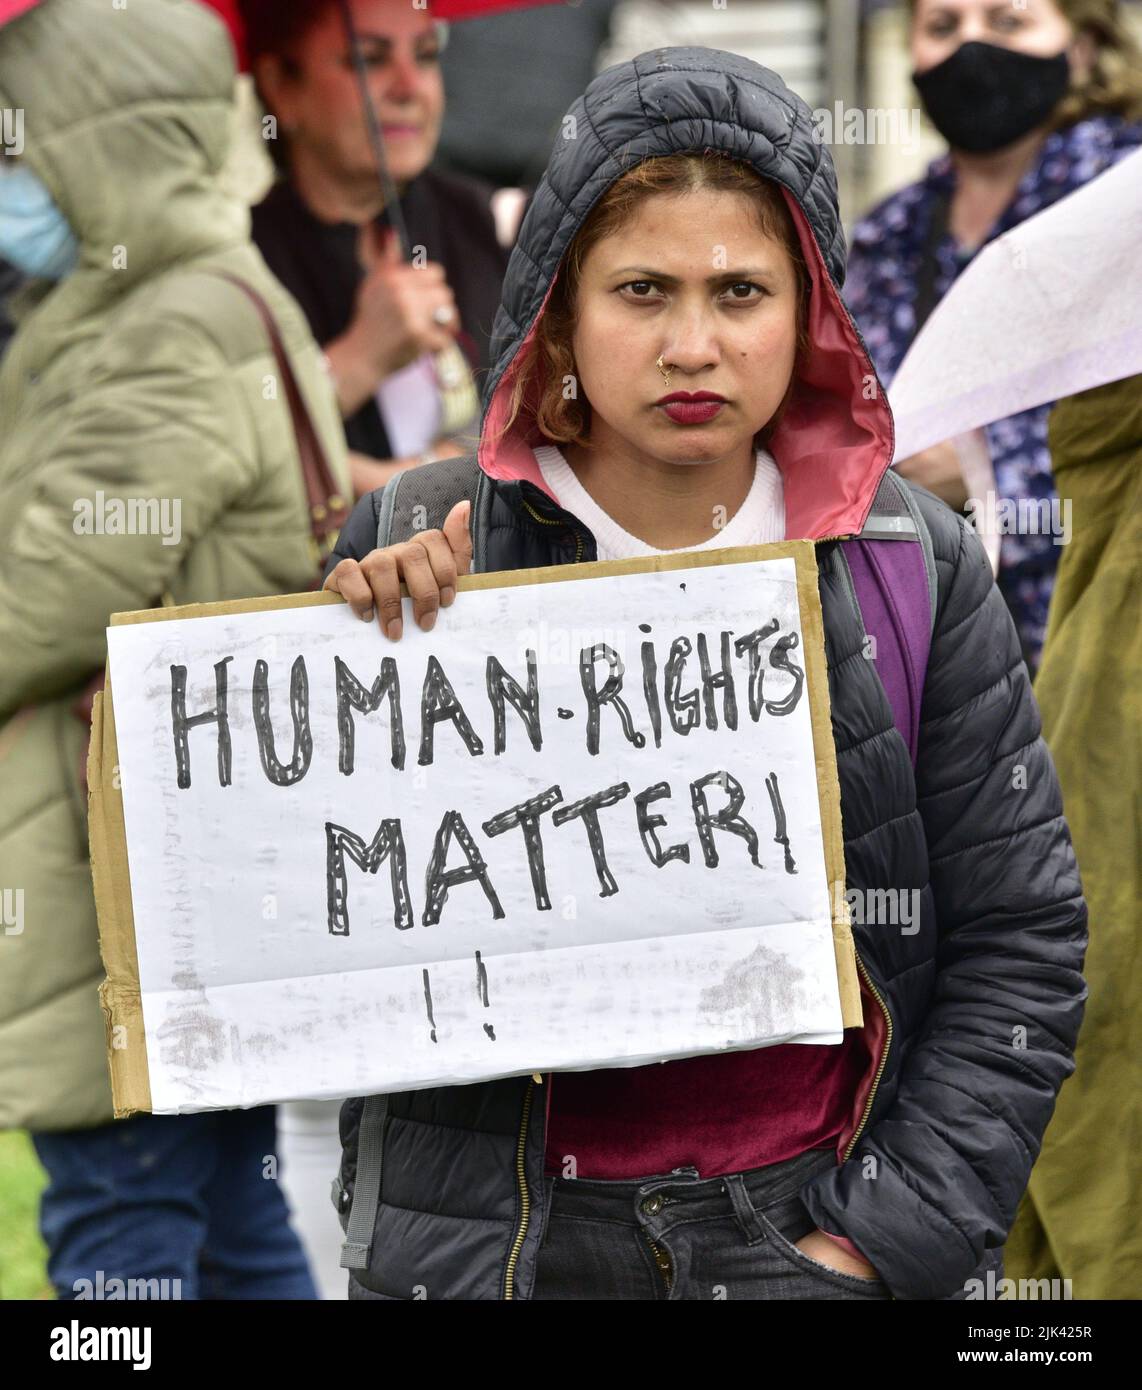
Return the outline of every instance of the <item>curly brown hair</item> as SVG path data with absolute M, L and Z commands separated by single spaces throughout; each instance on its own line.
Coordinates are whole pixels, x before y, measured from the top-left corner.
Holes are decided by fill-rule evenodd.
M 791 215 L 778 186 L 747 165 L 719 151 L 687 152 L 644 159 L 617 179 L 600 198 L 564 253 L 554 286 L 526 360 L 515 376 L 508 413 L 500 434 L 506 434 L 519 415 L 533 385 L 537 400 L 535 419 L 544 436 L 555 443 L 589 446 L 592 407 L 578 389 L 578 375 L 571 348 L 575 328 L 579 280 L 588 254 L 598 242 L 620 231 L 648 198 L 660 194 L 677 195 L 703 189 L 741 193 L 749 197 L 761 231 L 784 247 L 793 261 L 798 281 L 798 320 L 797 361 L 808 349 L 808 309 L 811 281 Z M 763 447 L 777 424 L 792 391 L 796 367 L 788 391 L 775 414 L 755 439 Z
M 1096 53 L 1091 70 L 1084 80 L 1073 79 L 1070 89 L 1056 108 L 1052 123 L 1053 128 L 1060 128 L 1095 114 L 1118 114 L 1131 121 L 1142 120 L 1142 51 L 1128 27 L 1116 0 L 1053 0 L 1078 33 L 1088 33 L 1095 43 Z

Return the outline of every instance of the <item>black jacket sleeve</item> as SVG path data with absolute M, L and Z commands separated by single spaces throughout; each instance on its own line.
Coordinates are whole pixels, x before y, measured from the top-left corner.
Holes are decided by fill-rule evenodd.
M 1058 784 L 1014 627 L 978 538 L 965 522 L 927 493 L 915 494 L 932 532 L 939 587 L 937 618 L 923 696 L 916 780 L 938 926 L 935 985 L 925 1018 L 915 1031 L 890 1108 L 863 1134 L 849 1161 L 805 1186 L 801 1194 L 819 1227 L 848 1236 L 879 1271 L 897 1298 L 948 1298 L 961 1291 L 989 1249 L 1005 1243 L 1063 1081 L 1074 1069 L 1073 1052 L 1087 994 L 1082 976 L 1087 914 Z
M 327 562 L 323 577 L 323 582 L 344 558 L 360 560 L 375 549 L 379 522 L 379 509 L 384 486 L 364 495 L 355 505 L 346 523 L 342 528 Z

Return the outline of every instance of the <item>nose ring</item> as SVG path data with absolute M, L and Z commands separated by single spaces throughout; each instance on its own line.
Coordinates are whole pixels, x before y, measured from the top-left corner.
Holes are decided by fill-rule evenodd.
M 669 379 L 674 367 L 672 366 L 668 369 L 664 362 L 663 356 L 661 353 L 655 363 L 663 377 L 667 387 L 669 387 Z

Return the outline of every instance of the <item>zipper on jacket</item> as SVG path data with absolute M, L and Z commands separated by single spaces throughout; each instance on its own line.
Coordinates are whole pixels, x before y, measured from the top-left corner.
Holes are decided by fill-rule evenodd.
M 517 1143 L 515 1165 L 517 1183 L 520 1201 L 520 1221 L 509 1252 L 504 1278 L 504 1300 L 512 1300 L 514 1296 L 514 1282 L 515 1270 L 528 1228 L 530 1217 L 530 1196 L 527 1185 L 525 1160 L 528 1125 L 535 1084 L 534 1076 L 529 1079 L 523 1105 Z
M 545 517 L 534 509 L 530 503 L 524 500 L 522 505 L 534 519 L 544 524 L 572 530 L 576 541 L 575 563 L 579 562 L 583 552 L 583 543 L 581 534 L 576 530 L 567 526 L 564 522 Z
M 893 1026 L 890 1013 L 880 993 L 872 982 L 867 970 L 858 952 L 856 952 L 854 939 L 854 956 L 859 970 L 884 1015 L 886 1024 L 886 1035 L 880 1059 L 861 1119 L 843 1154 L 842 1162 L 847 1161 L 869 1118 L 879 1083 L 885 1067 L 893 1035 Z

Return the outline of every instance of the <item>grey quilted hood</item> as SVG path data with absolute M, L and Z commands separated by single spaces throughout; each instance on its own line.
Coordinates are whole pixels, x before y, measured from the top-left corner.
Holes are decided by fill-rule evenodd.
M 809 325 L 811 346 L 790 402 L 769 447 L 783 475 L 788 538 L 820 538 L 859 532 L 893 452 L 893 426 L 889 407 L 861 337 L 841 299 L 846 253 L 833 166 L 827 147 L 815 141 L 810 109 L 775 73 L 740 55 L 704 48 L 674 47 L 651 51 L 599 73 L 568 114 L 575 117 L 576 140 L 557 138 L 547 169 L 530 204 L 509 263 L 490 348 L 495 365 L 486 385 L 479 462 L 494 479 L 526 479 L 547 492 L 530 446 L 543 441 L 533 418 L 540 385 L 532 352 L 535 331 L 567 249 L 597 200 L 621 175 L 646 158 L 708 149 L 740 160 L 780 186 L 792 214 L 812 280 Z M 513 382 L 520 371 L 529 373 L 524 410 L 501 439 Z

